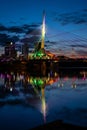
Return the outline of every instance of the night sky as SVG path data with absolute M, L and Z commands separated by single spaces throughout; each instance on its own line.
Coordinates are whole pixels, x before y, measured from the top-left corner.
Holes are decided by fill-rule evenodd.
M 87 0 L 0 0 L 0 53 L 3 53 L 3 48 L 6 42 L 15 42 L 18 48 L 20 48 L 21 43 L 28 43 L 30 48 L 34 47 L 35 42 L 39 41 L 39 40 L 41 36 L 41 26 L 42 22 L 43 10 L 45 10 L 46 16 L 46 29 L 45 48 L 48 50 L 59 55 L 59 54 L 69 56 L 78 57 L 82 57 L 87 56 Z

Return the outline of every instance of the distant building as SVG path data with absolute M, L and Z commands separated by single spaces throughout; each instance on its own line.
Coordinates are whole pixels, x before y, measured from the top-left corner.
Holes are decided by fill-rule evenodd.
M 15 44 L 11 42 L 12 43 L 7 43 L 5 47 L 5 56 L 7 57 L 11 57 L 15 58 L 17 55 L 17 53 L 15 49 Z
M 24 59 L 28 59 L 28 53 L 29 47 L 27 43 L 26 43 L 22 45 L 22 54 L 24 58 Z

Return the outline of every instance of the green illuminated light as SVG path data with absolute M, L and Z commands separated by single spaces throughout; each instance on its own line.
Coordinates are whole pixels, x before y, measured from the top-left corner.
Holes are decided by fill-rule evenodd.
M 32 77 L 31 81 L 31 85 L 32 84 L 36 86 L 42 86 L 44 83 L 44 81 L 40 79 L 33 79 Z
M 45 56 L 45 55 L 41 50 L 36 52 L 32 55 L 34 58 L 38 57 L 43 58 L 41 57 Z

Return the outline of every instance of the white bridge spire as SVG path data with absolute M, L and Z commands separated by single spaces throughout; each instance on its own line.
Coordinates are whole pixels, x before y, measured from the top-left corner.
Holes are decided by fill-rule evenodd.
M 42 38 L 41 45 L 41 49 L 44 49 L 44 45 L 45 33 L 45 11 L 43 11 L 43 15 L 42 28 Z

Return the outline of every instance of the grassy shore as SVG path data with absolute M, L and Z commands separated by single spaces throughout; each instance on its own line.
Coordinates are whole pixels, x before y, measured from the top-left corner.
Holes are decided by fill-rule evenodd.
M 55 122 L 48 123 L 37 127 L 32 129 L 33 130 L 87 130 L 87 127 L 78 126 L 66 123 L 64 123 L 61 121 L 53 121 Z

